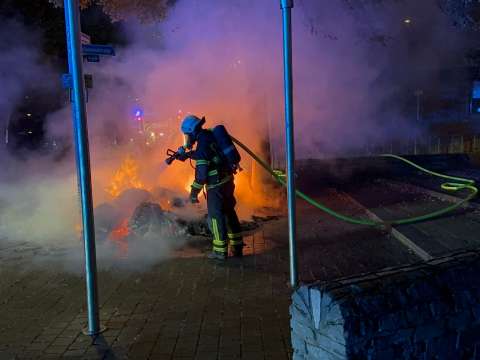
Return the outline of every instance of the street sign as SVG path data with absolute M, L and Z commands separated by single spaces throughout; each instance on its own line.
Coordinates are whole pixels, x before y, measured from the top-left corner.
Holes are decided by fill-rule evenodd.
M 90 36 L 82 32 L 81 33 L 81 43 L 82 45 L 86 45 L 91 44 L 91 40 Z
M 100 60 L 100 56 L 98 55 L 87 55 L 83 57 L 88 61 L 86 62 L 99 62 Z
M 73 85 L 73 81 L 72 76 L 68 73 L 64 73 L 66 74 L 62 74 L 62 86 L 65 90 L 72 89 Z M 92 74 L 84 74 L 85 88 L 89 89 L 93 88 L 93 78 Z
M 84 56 L 93 55 L 98 55 L 115 56 L 115 51 L 113 47 L 109 45 L 84 44 L 83 46 L 82 44 L 82 52 Z
M 62 75 L 62 85 L 65 90 L 71 89 L 73 85 L 73 81 L 71 75 L 68 73 Z

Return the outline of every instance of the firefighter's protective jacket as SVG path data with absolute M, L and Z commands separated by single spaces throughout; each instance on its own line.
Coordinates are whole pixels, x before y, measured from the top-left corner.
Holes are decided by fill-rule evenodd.
M 195 179 L 191 187 L 200 191 L 206 185 L 207 190 L 223 184 L 232 179 L 232 173 L 225 166 L 222 162 L 213 133 L 207 129 L 202 129 L 197 138 L 197 145 L 190 158 L 195 161 Z

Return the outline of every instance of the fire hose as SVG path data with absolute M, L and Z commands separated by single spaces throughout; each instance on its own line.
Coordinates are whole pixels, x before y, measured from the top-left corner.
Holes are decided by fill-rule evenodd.
M 474 180 L 465 178 L 446 175 L 429 170 L 409 160 L 397 155 L 389 154 L 383 154 L 379 157 L 392 158 L 401 161 L 423 172 L 432 176 L 442 178 L 450 181 L 441 184 L 441 188 L 446 191 L 455 192 L 462 190 L 468 190 L 470 195 L 451 205 L 433 212 L 418 216 L 388 221 L 378 221 L 367 219 L 351 217 L 340 213 L 315 200 L 299 190 L 296 190 L 296 196 L 304 200 L 308 203 L 326 213 L 342 221 L 353 224 L 387 228 L 393 225 L 401 225 L 419 222 L 435 218 L 451 212 L 459 208 L 467 203 L 477 195 L 478 191 Z M 287 185 L 281 174 L 269 166 L 267 162 L 262 159 L 251 150 L 244 144 L 235 138 L 231 137 L 233 141 L 249 155 L 262 167 L 275 178 L 274 179 L 283 186 L 286 187 Z

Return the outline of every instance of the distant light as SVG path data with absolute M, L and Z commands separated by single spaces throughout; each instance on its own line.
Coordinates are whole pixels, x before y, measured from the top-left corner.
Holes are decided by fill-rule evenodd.
M 26 115 L 27 117 L 31 117 L 33 115 L 31 113 L 27 113 Z
M 475 99 L 480 99 L 480 81 L 474 81 L 473 84 L 472 98 Z
M 162 132 L 158 134 L 160 135 L 159 136 L 163 137 L 164 135 L 164 133 Z
M 134 106 L 132 113 L 135 118 L 136 119 L 137 119 L 144 116 L 144 109 L 142 107 L 138 106 Z
M 480 107 L 478 108 L 477 109 L 477 113 L 480 113 Z
M 413 21 L 409 18 L 405 18 L 407 19 L 404 19 L 404 23 L 407 24 L 409 24 Z
M 150 135 L 151 137 L 155 137 L 155 133 L 153 132 L 151 132 Z
M 31 131 L 26 132 L 29 134 L 30 134 L 34 133 Z

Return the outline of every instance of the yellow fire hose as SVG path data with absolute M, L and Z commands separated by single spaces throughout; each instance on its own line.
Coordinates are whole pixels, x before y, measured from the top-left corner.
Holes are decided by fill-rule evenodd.
M 478 191 L 474 180 L 458 177 L 450 176 L 431 171 L 422 167 L 415 163 L 400 156 L 391 154 L 382 154 L 381 157 L 397 159 L 427 174 L 444 179 L 450 180 L 450 182 L 443 183 L 440 187 L 444 190 L 454 192 L 465 189 L 470 191 L 468 196 L 456 203 L 436 211 L 427 214 L 409 218 L 393 220 L 384 222 L 375 221 L 370 219 L 355 218 L 341 214 L 330 208 L 318 202 L 299 190 L 296 190 L 296 195 L 315 207 L 328 214 L 340 220 L 354 224 L 380 227 L 384 227 L 394 225 L 408 224 L 428 220 L 445 214 L 453 211 L 470 201 L 477 195 Z M 269 165 L 252 151 L 244 144 L 232 136 L 233 141 L 246 152 L 261 166 L 269 173 L 273 176 L 275 180 L 285 187 L 287 185 L 281 173 L 272 169 Z

